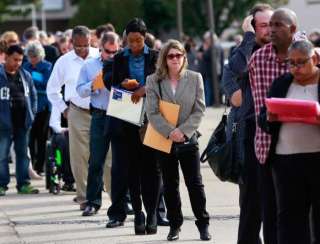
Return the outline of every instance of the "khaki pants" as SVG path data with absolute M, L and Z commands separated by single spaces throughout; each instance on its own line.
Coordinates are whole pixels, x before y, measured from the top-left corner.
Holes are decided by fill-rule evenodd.
M 69 108 L 68 117 L 69 138 L 70 154 L 70 162 L 72 171 L 75 181 L 76 185 L 78 202 L 84 202 L 86 199 L 86 185 L 88 173 L 89 147 L 89 137 L 91 118 L 90 114 L 78 108 L 71 104 Z

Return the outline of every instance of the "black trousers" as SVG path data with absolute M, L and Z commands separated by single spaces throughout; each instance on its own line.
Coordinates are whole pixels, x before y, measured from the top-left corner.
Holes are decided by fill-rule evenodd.
M 179 173 L 179 163 L 181 168 L 191 203 L 192 210 L 196 218 L 196 225 L 200 228 L 209 225 L 209 215 L 206 209 L 206 198 L 200 170 L 199 150 L 187 152 L 178 159 L 172 152 L 169 154 L 159 152 L 158 157 L 162 169 L 165 201 L 167 209 L 167 217 L 170 223 L 170 227 L 179 228 L 183 223 L 183 215 L 181 209 L 181 199 L 179 189 L 180 178 Z
M 38 172 L 43 172 L 44 168 L 45 156 L 46 143 L 48 135 L 49 125 L 49 121 L 50 113 L 48 109 L 45 110 L 37 113 L 33 122 L 30 134 L 29 149 L 30 147 L 31 161 L 32 159 L 34 169 Z
M 262 242 L 259 236 L 261 224 L 263 221 L 263 238 L 265 244 L 277 244 L 276 212 L 276 206 L 275 193 L 270 164 L 269 160 L 263 165 L 260 164 L 256 157 L 254 149 L 254 143 L 255 129 L 255 122 L 247 122 L 246 128 L 247 136 L 245 143 L 245 162 L 244 183 L 239 185 L 240 194 L 239 198 L 240 212 L 240 216 L 238 234 L 238 244 L 258 244 Z
M 263 228 L 264 244 L 277 244 L 277 229 L 276 225 L 277 221 L 277 210 L 276 203 L 275 188 L 272 176 L 271 164 L 271 160 L 268 159 L 264 165 L 260 165 L 260 177 L 262 181 L 261 186 L 261 192 L 262 212 Z
M 254 149 L 255 121 L 252 122 L 248 120 L 246 126 L 246 130 L 247 136 L 244 142 L 245 154 L 244 160 L 243 183 L 239 185 L 239 197 L 240 215 L 238 231 L 238 239 L 237 244 L 262 244 L 261 240 L 259 236 L 262 220 L 261 182 L 260 175 L 260 164 L 256 157 Z
M 129 187 L 130 196 L 133 209 L 136 214 L 140 213 L 142 210 L 142 201 L 148 216 L 155 216 L 159 198 L 160 176 L 161 178 L 160 170 L 154 150 L 143 145 L 139 136 L 139 127 L 116 119 L 112 119 L 116 122 L 117 127 L 112 131 L 117 134 L 114 137 L 122 142 L 123 147 L 118 159 L 112 160 L 111 179 L 111 192 L 112 206 L 108 209 L 108 217 L 123 221 L 126 217 L 125 208 L 125 198 L 127 190 Z
M 128 158 L 129 164 L 129 191 L 133 209 L 135 213 L 141 212 L 142 208 L 142 200 L 146 211 L 148 215 L 155 215 L 158 203 L 160 187 L 160 176 L 161 178 L 160 169 L 156 157 L 155 151 L 152 149 L 143 145 L 140 138 L 139 133 L 139 127 L 125 122 L 123 128 L 126 135 L 126 149 L 129 156 Z
M 306 244 L 311 243 L 310 237 L 311 237 L 309 222 L 309 217 L 311 206 L 316 210 L 320 208 L 320 196 L 319 192 L 320 186 L 320 179 L 319 175 L 320 169 L 320 153 L 304 153 L 306 154 L 278 155 L 274 156 L 273 171 L 273 177 L 276 189 L 277 207 L 277 214 L 278 220 L 277 224 L 278 230 L 278 244 L 285 244 L 293 243 L 298 244 Z
M 314 244 L 320 244 L 320 208 L 319 208 L 320 206 L 314 205 L 313 204 L 312 209 L 310 215 L 311 221 L 310 226 L 311 224 L 311 243 Z

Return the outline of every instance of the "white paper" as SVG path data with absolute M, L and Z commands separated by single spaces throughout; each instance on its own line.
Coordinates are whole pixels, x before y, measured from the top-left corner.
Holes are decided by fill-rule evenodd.
M 143 121 L 144 105 L 144 98 L 139 101 L 138 103 L 134 104 L 131 100 L 131 98 L 132 92 L 112 87 L 111 90 L 109 98 L 109 102 L 107 110 L 107 115 L 117 118 L 136 125 L 141 126 Z

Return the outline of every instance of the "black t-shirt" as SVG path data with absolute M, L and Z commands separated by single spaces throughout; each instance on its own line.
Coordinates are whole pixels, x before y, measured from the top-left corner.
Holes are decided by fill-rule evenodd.
M 19 128 L 23 127 L 25 123 L 26 107 L 26 99 L 25 99 L 23 83 L 20 75 L 19 72 L 13 75 L 6 72 L 7 77 L 9 82 L 10 96 L 11 112 L 12 124 L 13 122 L 13 127 L 18 128 Z

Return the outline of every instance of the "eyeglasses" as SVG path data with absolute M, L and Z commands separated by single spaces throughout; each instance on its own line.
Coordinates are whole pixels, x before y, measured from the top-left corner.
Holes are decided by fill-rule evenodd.
M 79 50 L 85 50 L 89 49 L 89 45 L 85 46 L 73 46 L 74 49 Z
M 168 54 L 167 57 L 169 60 L 173 60 L 174 58 L 179 59 L 183 57 L 184 55 L 185 54 L 177 53 L 175 54 Z
M 287 60 L 289 64 L 290 68 L 300 68 L 304 66 L 311 58 L 310 56 L 309 58 L 295 62 L 292 60 L 287 59 L 289 60 Z
M 107 49 L 108 48 L 103 48 L 103 51 L 108 54 L 115 54 L 119 51 L 117 50 L 113 50 L 115 51 L 111 50 Z

